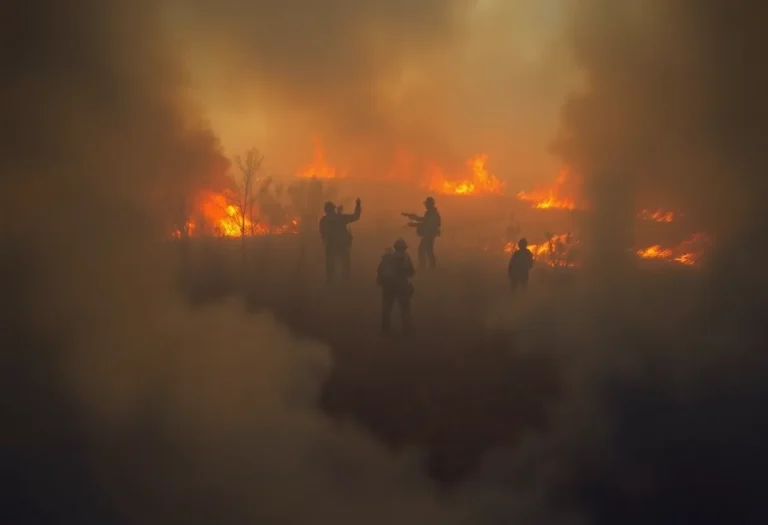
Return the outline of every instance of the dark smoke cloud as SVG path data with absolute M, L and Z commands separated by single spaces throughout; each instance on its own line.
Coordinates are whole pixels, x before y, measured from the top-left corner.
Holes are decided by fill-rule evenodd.
M 596 428 L 579 437 L 580 423 L 574 421 L 549 436 L 562 445 L 548 452 L 555 457 L 567 457 L 567 467 L 547 483 L 554 499 L 588 510 L 589 523 L 755 523 L 765 520 L 765 506 L 750 488 L 764 480 L 768 453 L 755 437 L 766 429 L 754 419 L 767 394 L 759 375 L 765 373 L 764 330 L 758 320 L 766 300 L 764 272 L 758 267 L 765 254 L 764 166 L 766 158 L 766 69 L 760 66 L 764 37 L 759 21 L 767 14 L 763 5 L 718 1 L 588 1 L 571 2 L 569 31 L 574 55 L 585 75 L 586 86 L 566 103 L 557 150 L 584 178 L 590 207 L 589 240 L 595 271 L 586 296 L 577 300 L 579 310 L 566 315 L 581 320 L 576 330 L 569 322 L 561 329 L 584 354 L 569 366 L 579 402 L 560 406 L 587 409 L 580 421 L 594 421 Z M 691 222 L 714 235 L 717 249 L 710 270 L 693 277 L 686 291 L 668 292 L 670 304 L 656 303 L 642 273 L 616 270 L 632 239 L 635 208 L 651 200 L 684 210 Z M 560 423 L 570 419 L 561 412 Z M 592 446 L 602 443 L 598 454 Z
M 571 3 L 571 30 L 574 55 L 587 78 L 585 93 L 574 96 L 564 108 L 564 125 L 558 148 L 566 162 L 585 175 L 595 207 L 606 212 L 594 218 L 598 224 L 615 231 L 602 233 L 601 240 L 622 249 L 630 240 L 630 221 L 615 221 L 620 210 L 633 210 L 637 198 L 653 199 L 684 210 L 696 224 L 719 237 L 722 244 L 730 234 L 739 237 L 738 243 L 722 245 L 732 253 L 763 220 L 765 207 L 761 203 L 765 188 L 763 169 L 766 159 L 766 102 L 764 94 L 768 78 L 761 64 L 763 46 L 758 22 L 766 13 L 766 7 L 716 1 L 694 2 L 613 2 L 597 1 Z M 752 243 L 751 249 L 764 243 Z

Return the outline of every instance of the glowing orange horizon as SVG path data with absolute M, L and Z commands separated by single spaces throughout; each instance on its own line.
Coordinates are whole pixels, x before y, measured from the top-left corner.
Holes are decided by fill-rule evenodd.
M 333 179 L 339 178 L 336 169 L 328 164 L 326 153 L 321 141 L 316 138 L 312 140 L 313 146 L 313 157 L 311 162 L 297 172 L 295 176 L 302 178 Z

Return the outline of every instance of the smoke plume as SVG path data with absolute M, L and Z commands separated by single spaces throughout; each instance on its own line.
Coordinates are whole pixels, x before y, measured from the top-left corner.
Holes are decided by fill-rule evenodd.
M 745 254 L 745 259 L 759 256 L 765 243 L 752 236 L 763 219 L 764 178 L 760 174 L 765 163 L 765 89 L 767 80 L 761 61 L 760 29 L 755 26 L 765 13 L 763 7 L 749 7 L 720 1 L 624 2 L 595 1 L 571 3 L 570 35 L 575 59 L 584 72 L 588 83 L 583 93 L 573 96 L 564 109 L 564 124 L 557 148 L 567 163 L 585 175 L 595 210 L 595 230 L 602 230 L 595 242 L 611 244 L 616 251 L 631 245 L 631 220 L 616 220 L 622 209 L 630 219 L 637 197 L 650 196 L 683 209 L 695 223 L 715 235 L 728 259 Z
M 558 105 L 575 77 L 557 36 L 560 22 L 556 2 L 476 2 L 465 0 L 405 2 L 335 0 L 330 2 L 214 2 L 198 0 L 173 6 L 167 25 L 185 44 L 185 55 L 202 96 L 218 113 L 228 147 L 244 148 L 249 140 L 259 140 L 274 169 L 296 169 L 296 162 L 309 154 L 309 137 L 320 136 L 329 150 L 332 161 L 358 175 L 382 175 L 391 170 L 400 150 L 422 160 L 436 161 L 452 170 L 462 170 L 467 158 L 482 151 L 489 154 L 496 173 L 524 184 L 534 178 L 549 178 L 557 167 L 545 149 L 556 126 Z

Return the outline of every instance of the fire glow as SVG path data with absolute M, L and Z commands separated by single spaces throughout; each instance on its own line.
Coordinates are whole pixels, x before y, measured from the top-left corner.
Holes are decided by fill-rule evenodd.
M 536 244 L 529 244 L 528 249 L 532 252 L 535 261 L 542 262 L 551 267 L 574 267 L 576 263 L 574 256 L 579 243 L 570 232 L 559 234 L 549 235 L 546 241 Z M 503 251 L 507 254 L 511 254 L 517 249 L 516 242 L 508 241 L 504 246 Z
M 504 191 L 504 183 L 489 172 L 486 166 L 489 157 L 483 153 L 471 158 L 467 162 L 467 168 L 470 174 L 469 178 L 453 180 L 445 177 L 441 169 L 432 165 L 427 186 L 428 191 L 451 195 L 464 195 L 491 194 L 502 195 Z
M 670 223 L 675 220 L 676 214 L 671 211 L 657 210 L 655 211 L 643 210 L 637 215 L 641 220 L 645 220 L 658 222 L 665 223 Z
M 676 246 L 667 249 L 658 243 L 635 251 L 637 257 L 644 260 L 653 260 L 689 266 L 693 266 L 698 263 L 709 245 L 709 239 L 704 233 L 696 233 Z M 536 261 L 542 262 L 551 267 L 574 267 L 576 263 L 574 250 L 578 247 L 579 243 L 570 233 L 553 234 L 548 240 L 534 244 L 529 244 L 528 248 L 533 254 Z M 504 254 L 511 254 L 517 249 L 515 242 L 509 241 L 503 247 Z
M 304 178 L 330 179 L 334 179 L 339 177 L 336 169 L 328 164 L 326 153 L 321 142 L 317 139 L 313 139 L 313 157 L 312 161 L 297 173 L 297 177 Z
M 222 237 L 264 236 L 299 233 L 299 220 L 294 212 L 286 214 L 285 224 L 272 224 L 260 213 L 256 202 L 246 207 L 236 191 L 225 190 L 220 192 L 205 191 L 199 194 L 193 214 L 188 218 L 184 227 L 173 232 L 175 238 L 211 235 Z M 466 163 L 466 172 L 457 176 L 449 176 L 435 163 L 419 164 L 413 156 L 400 152 L 398 166 L 386 179 L 410 184 L 415 188 L 421 188 L 437 194 L 463 196 L 504 195 L 505 183 L 490 173 L 487 167 L 488 155 L 480 154 L 470 158 Z M 562 169 L 551 187 L 529 192 L 521 191 L 515 195 L 518 200 L 528 203 L 531 208 L 539 210 L 588 210 L 587 202 L 580 198 L 580 179 L 566 169 Z M 640 260 L 663 261 L 688 266 L 695 266 L 709 247 L 709 239 L 704 233 L 696 233 L 676 246 L 666 246 L 657 242 L 646 247 L 632 250 Z M 542 242 L 533 243 L 528 246 L 537 261 L 552 267 L 572 267 L 578 265 L 578 239 L 570 233 L 551 234 L 546 233 Z M 341 177 L 337 169 L 328 163 L 326 152 L 319 140 L 314 140 L 312 161 L 295 174 L 300 180 L 309 178 L 327 180 Z M 661 209 L 647 208 L 637 212 L 637 220 L 668 224 L 676 221 L 682 214 Z M 517 248 L 511 240 L 503 246 L 503 252 L 509 255 Z M 506 237 L 511 239 L 517 232 Z M 491 242 L 485 249 L 495 244 Z
M 552 209 L 573 210 L 577 208 L 575 200 L 571 197 L 566 196 L 565 188 L 573 183 L 572 178 L 567 170 L 563 169 L 558 175 L 552 187 L 542 190 L 538 190 L 531 192 L 526 192 L 522 191 L 517 194 L 517 199 L 531 203 L 531 206 L 537 209 Z
M 211 235 L 221 237 L 232 237 L 278 235 L 289 233 L 298 233 L 299 219 L 294 217 L 286 224 L 272 225 L 260 217 L 255 211 L 244 216 L 239 206 L 233 203 L 233 195 L 226 193 L 206 192 L 201 196 L 195 218 L 191 218 L 186 221 L 185 232 L 178 229 L 173 232 L 172 237 L 179 238 L 186 236 Z
M 688 266 L 693 266 L 699 261 L 710 244 L 710 240 L 708 236 L 702 233 L 696 233 L 676 246 L 669 248 L 665 248 L 658 244 L 653 245 L 636 251 L 637 256 L 643 259 L 669 261 Z

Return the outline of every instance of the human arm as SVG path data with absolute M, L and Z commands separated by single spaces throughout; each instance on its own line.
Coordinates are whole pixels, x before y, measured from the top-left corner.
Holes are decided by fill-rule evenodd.
M 344 214 L 343 216 L 346 224 L 353 222 L 355 222 L 360 219 L 361 215 L 361 201 L 359 198 L 356 200 L 354 212 L 351 214 Z

